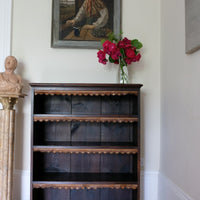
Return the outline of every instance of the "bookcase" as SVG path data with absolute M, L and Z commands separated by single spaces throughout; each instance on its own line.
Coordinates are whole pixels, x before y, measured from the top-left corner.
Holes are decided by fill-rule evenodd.
M 32 126 L 31 159 L 31 200 L 134 200 L 140 200 L 140 92 L 141 84 L 81 84 L 31 83 L 32 93 Z

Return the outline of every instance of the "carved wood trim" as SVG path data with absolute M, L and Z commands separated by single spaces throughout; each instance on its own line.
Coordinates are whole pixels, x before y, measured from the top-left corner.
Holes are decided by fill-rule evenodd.
M 53 95 L 58 95 L 81 96 L 118 96 L 133 95 L 138 95 L 138 91 L 73 91 L 57 90 L 35 90 L 35 95 L 50 95 L 55 96 Z
M 117 117 L 105 117 L 97 116 L 99 117 L 93 116 L 51 116 L 46 115 L 44 116 L 40 115 L 36 116 L 35 114 L 34 118 L 34 122 L 42 122 L 57 121 L 55 122 L 66 121 L 71 122 L 71 121 L 88 122 L 95 122 L 100 123 L 98 122 L 106 123 L 104 122 L 121 123 L 133 123 L 138 121 L 138 118 L 136 117 L 123 117 L 125 116 Z
M 38 183 L 34 183 L 32 187 L 37 189 L 40 188 L 44 189 L 46 188 L 63 189 L 77 189 L 75 190 L 84 189 L 98 189 L 102 188 L 119 189 L 133 189 L 133 190 L 137 189 L 138 185 L 139 184 L 95 184 L 97 183 L 91 184 L 54 184 Z
M 62 148 L 44 148 L 34 147 L 33 150 L 35 152 L 52 153 L 74 153 L 79 154 L 79 153 L 83 154 L 87 153 L 88 154 L 120 154 L 135 154 L 139 151 L 138 150 L 137 148 L 131 149 L 100 149 L 96 148 L 92 149 L 87 149 L 83 148 L 78 149 Z

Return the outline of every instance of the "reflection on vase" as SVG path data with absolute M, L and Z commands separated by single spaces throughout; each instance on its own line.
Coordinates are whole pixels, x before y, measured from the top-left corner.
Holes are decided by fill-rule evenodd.
M 124 66 L 120 65 L 119 70 L 120 70 L 119 75 L 120 76 L 119 79 L 120 83 L 123 84 L 127 84 L 129 82 L 128 77 L 129 79 L 128 74 L 128 70 L 127 66 Z

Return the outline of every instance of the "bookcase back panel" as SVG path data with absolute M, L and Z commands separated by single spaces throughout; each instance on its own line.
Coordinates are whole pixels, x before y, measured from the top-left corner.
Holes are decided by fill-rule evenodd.
M 34 189 L 33 192 L 33 200 L 41 200 L 39 199 L 46 200 L 137 200 L 137 190 L 131 191 L 133 190 L 125 189 L 117 189 L 119 190 L 113 189 L 95 189 L 87 190 L 89 189 L 81 190 L 83 189 L 76 190 L 58 189 L 49 188 L 45 189 Z
M 107 115 L 136 115 L 138 114 L 138 110 L 137 106 L 138 100 L 137 96 L 133 95 L 117 96 L 103 96 L 105 97 L 97 96 L 78 96 L 56 95 L 52 96 L 48 95 L 36 95 L 35 98 L 34 113 L 37 114 L 63 114 L 82 115 L 80 114 L 89 115 L 102 115 L 100 114 Z
M 100 168 L 100 154 L 72 154 L 71 157 L 71 172 L 80 173 L 99 173 L 101 171 Z
M 138 114 L 137 107 L 135 110 L 135 106 L 132 105 L 137 105 L 137 97 L 133 95 L 127 95 L 125 96 L 107 96 L 103 98 L 102 103 L 102 114 L 107 115 L 136 115 Z
M 101 200 L 100 196 L 101 190 L 99 189 L 95 190 L 71 190 L 71 199 L 69 200 L 79 200 L 77 199 L 86 200 Z
M 58 141 L 67 142 L 113 142 L 117 143 L 118 142 L 122 143 L 123 142 L 127 142 L 132 143 L 136 147 L 138 143 L 137 138 L 138 124 L 134 123 L 128 124 L 130 123 L 101 123 L 79 122 L 34 122 L 34 145 L 41 145 L 47 142 L 54 142 Z
M 47 188 L 45 189 L 34 189 L 33 192 L 33 200 L 42 200 L 40 199 L 45 200 L 71 200 L 70 195 L 70 190 L 62 189 L 55 189 L 51 188 Z
M 34 97 L 35 104 L 34 105 L 34 113 L 37 114 L 71 114 L 71 96 L 70 96 L 64 95 L 66 96 L 58 95 L 60 96 L 56 95 L 52 96 L 48 95 L 49 96 L 43 95 L 38 95 Z
M 101 97 L 97 97 L 73 96 L 72 99 L 72 114 L 75 115 L 87 114 L 90 115 L 100 115 L 101 113 L 101 105 L 100 101 Z
M 114 155 L 110 154 L 106 154 L 101 156 L 101 172 L 106 173 L 133 173 L 133 159 L 137 157 L 135 155 L 131 155 L 115 154 Z M 136 171 L 136 168 L 135 169 Z
M 62 153 L 46 153 L 34 152 L 34 166 L 35 172 L 33 176 L 37 178 L 40 174 L 51 172 L 57 172 L 61 173 L 65 172 L 76 173 L 124 173 L 137 174 L 137 165 L 132 163 L 137 160 L 137 155 L 111 154 L 72 154 L 66 153 L 68 154 Z
M 45 142 L 46 141 L 70 141 L 70 136 L 71 138 L 70 131 L 70 127 L 71 129 L 70 123 L 66 122 L 35 122 L 34 125 L 34 144 L 41 144 Z
M 70 172 L 70 154 L 60 153 L 45 153 L 35 152 L 34 155 L 34 167 L 35 171 L 34 175 L 36 178 L 38 174 L 39 175 L 43 173 L 52 172 L 59 172 L 57 173 L 66 172 Z
M 101 140 L 100 131 L 100 123 L 93 123 L 85 122 L 87 123 L 81 122 L 72 122 L 71 127 L 71 141 L 89 142 L 99 142 Z
M 101 142 L 132 142 L 133 144 L 133 145 L 137 146 L 137 127 L 137 123 L 128 124 L 128 123 L 107 123 L 102 123 L 101 128 Z
M 101 200 L 136 200 L 136 195 L 137 191 L 136 190 L 134 191 L 126 189 L 113 190 L 111 189 L 104 189 L 102 190 L 101 191 Z

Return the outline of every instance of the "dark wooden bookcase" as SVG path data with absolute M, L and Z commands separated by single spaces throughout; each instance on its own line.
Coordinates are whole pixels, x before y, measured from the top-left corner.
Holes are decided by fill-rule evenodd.
M 31 173 L 31 200 L 135 200 L 140 200 L 140 89 L 142 85 L 138 84 L 52 84 L 31 83 L 32 91 L 32 118 Z

